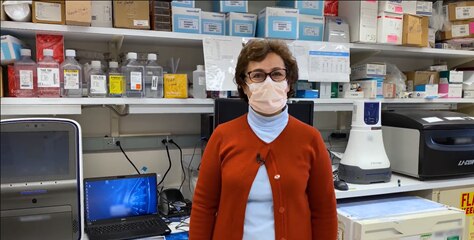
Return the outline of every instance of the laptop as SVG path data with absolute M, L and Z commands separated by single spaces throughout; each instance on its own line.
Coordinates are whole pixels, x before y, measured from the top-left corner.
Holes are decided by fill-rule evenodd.
M 100 239 L 102 240 L 117 239 L 130 239 L 153 236 L 165 235 L 171 233 L 171 231 L 163 220 L 158 214 L 157 201 L 157 181 L 156 174 L 141 174 L 137 175 L 119 176 L 93 178 L 88 178 L 84 179 L 85 222 L 85 230 L 90 240 Z

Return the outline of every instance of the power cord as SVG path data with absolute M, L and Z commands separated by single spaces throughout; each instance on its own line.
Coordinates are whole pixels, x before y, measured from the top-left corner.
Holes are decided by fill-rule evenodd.
M 189 174 L 188 180 L 188 184 L 189 192 L 192 193 L 193 193 L 192 188 L 191 190 L 192 181 L 191 183 L 192 177 L 191 179 L 192 172 L 191 167 L 195 154 L 196 148 L 197 150 L 197 145 L 202 143 L 202 141 L 207 141 L 207 138 L 203 137 L 194 145 L 194 147 L 193 152 L 189 163 L 188 166 L 188 176 Z M 199 169 L 200 168 L 196 169 L 199 170 Z M 201 147 L 202 149 L 202 146 Z
M 179 149 L 180 153 L 180 162 L 183 175 L 183 179 L 179 187 L 180 192 L 181 190 L 181 189 L 183 185 L 186 180 L 186 173 L 184 168 L 183 159 L 183 155 L 182 150 L 178 144 L 176 143 L 171 139 L 169 139 L 168 142 L 173 144 Z
M 137 167 L 135 165 L 129 158 L 123 149 L 121 145 L 121 142 L 120 141 L 116 141 L 115 143 L 120 149 L 126 158 L 129 162 L 134 168 L 138 174 L 141 174 Z
M 164 180 L 166 177 L 171 168 L 172 164 L 170 155 L 168 145 L 168 141 L 167 139 L 163 139 L 162 142 L 165 146 L 168 158 L 169 165 L 168 168 L 165 173 L 163 177 L 157 185 L 159 186 Z

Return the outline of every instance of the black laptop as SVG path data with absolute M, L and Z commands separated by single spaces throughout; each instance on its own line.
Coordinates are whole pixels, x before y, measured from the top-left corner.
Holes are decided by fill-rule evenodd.
M 84 179 L 85 223 L 85 230 L 90 240 L 101 239 L 99 240 L 118 239 L 130 239 L 153 236 L 165 235 L 172 232 L 158 214 L 157 201 L 157 183 L 156 174 L 141 174 L 139 175 L 118 176 L 95 178 L 88 178 Z

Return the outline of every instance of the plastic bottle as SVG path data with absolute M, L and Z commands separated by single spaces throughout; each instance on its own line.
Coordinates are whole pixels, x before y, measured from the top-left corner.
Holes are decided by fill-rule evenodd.
M 145 67 L 145 97 L 152 98 L 163 98 L 163 68 L 156 63 L 157 58 L 157 54 L 148 54 L 147 60 L 148 59 L 147 63 Z
M 31 49 L 21 49 L 21 57 L 19 61 L 15 62 L 14 67 L 15 75 L 15 79 L 14 84 L 10 85 L 12 97 L 37 97 L 37 67 L 36 63 L 31 58 Z
M 61 97 L 82 97 L 82 85 L 83 71 L 82 67 L 75 59 L 76 54 L 75 50 L 68 49 L 66 52 L 66 58 L 64 62 L 60 65 L 61 71 Z
M 144 70 L 144 66 L 140 64 L 137 60 L 137 53 L 133 52 L 129 52 L 127 55 L 128 60 L 126 65 L 122 67 L 126 80 L 126 97 L 136 97 L 141 98 L 144 96 L 143 83 Z
M 205 98 L 207 97 L 205 81 L 205 75 L 204 66 L 202 65 L 197 65 L 197 69 L 194 71 L 193 72 L 193 91 L 192 91 L 194 99 L 195 98 Z
M 43 53 L 44 57 L 43 60 L 39 61 L 37 65 L 38 94 L 39 97 L 60 97 L 60 82 L 59 67 L 59 63 L 54 60 L 53 55 L 53 49 L 43 49 Z
M 102 71 L 101 66 L 101 62 L 99 61 L 91 61 L 91 67 L 92 67 L 89 74 L 90 77 L 89 82 L 89 96 L 92 97 L 106 97 L 107 95 L 107 79 L 105 73 Z
M 108 79 L 109 93 L 109 97 L 122 97 L 125 91 L 125 79 L 118 67 L 118 63 L 114 61 L 110 61 L 112 62 L 109 62 L 109 69 L 107 75 Z

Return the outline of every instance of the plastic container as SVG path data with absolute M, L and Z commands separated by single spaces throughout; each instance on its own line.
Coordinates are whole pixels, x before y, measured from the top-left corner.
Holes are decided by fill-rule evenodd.
M 82 97 L 82 82 L 83 74 L 82 67 L 75 59 L 76 54 L 75 50 L 68 49 L 66 52 L 66 58 L 64 62 L 60 66 L 61 70 L 60 75 L 61 73 L 61 97 Z
M 192 93 L 194 98 L 205 98 L 207 97 L 206 88 L 206 81 L 204 67 L 203 65 L 197 65 L 197 69 L 193 72 L 193 88 Z
M 124 95 L 125 91 L 125 78 L 121 71 L 120 70 L 117 62 L 112 61 L 110 62 L 109 63 L 109 69 L 107 74 L 109 90 L 109 97 L 121 97 Z
M 9 85 L 10 89 L 10 97 L 37 97 L 37 67 L 36 63 L 31 58 L 31 49 L 21 49 L 21 56 L 20 60 L 14 63 L 14 67 L 15 75 L 14 81 Z
M 148 54 L 147 60 L 148 59 L 147 63 L 145 67 L 145 97 L 150 98 L 163 98 L 163 68 L 156 63 L 157 58 L 157 54 Z
M 100 61 L 91 61 L 91 69 L 89 73 L 89 97 L 106 97 L 107 95 L 107 79 L 105 74 L 102 70 Z
M 122 67 L 126 80 L 126 96 L 129 97 L 141 98 L 144 96 L 143 83 L 144 70 L 144 66 L 137 61 L 137 53 L 133 52 L 129 52 L 127 55 L 127 61 L 126 65 Z
M 59 67 L 59 63 L 54 60 L 53 55 L 53 49 L 43 49 L 43 56 L 44 56 L 42 60 L 38 62 L 37 67 L 38 97 L 60 97 L 60 80 Z
M 27 22 L 31 22 L 31 1 L 4 1 L 3 3 L 3 7 L 5 12 L 7 16 L 14 21 Z

